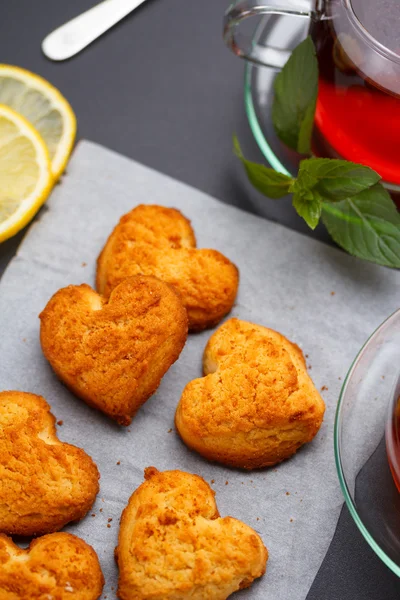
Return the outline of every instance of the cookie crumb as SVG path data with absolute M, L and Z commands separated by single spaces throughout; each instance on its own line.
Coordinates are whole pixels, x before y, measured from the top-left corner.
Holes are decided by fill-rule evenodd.
M 98 510 L 101 512 L 103 512 L 103 509 L 101 508 Z
M 228 485 L 229 484 L 228 480 L 226 480 L 225 485 Z
M 81 265 L 82 267 L 86 267 L 87 265 L 87 263 L 86 262 L 82 262 Z
M 331 296 L 334 296 L 335 294 L 335 292 L 333 291 L 331 291 Z
M 109 523 L 112 522 L 113 519 L 112 518 L 108 518 L 108 521 Z
M 26 342 L 26 338 L 22 338 L 24 339 L 21 341 Z
M 258 522 L 260 520 L 258 516 L 256 519 Z
M 292 523 L 293 522 L 293 518 L 290 518 L 290 522 Z
M 118 462 L 115 464 L 119 466 L 121 464 L 120 461 L 116 461 Z
M 289 496 L 290 494 L 291 493 L 287 491 L 286 494 L 286 496 Z
M 91 516 L 94 517 L 97 515 L 94 513 L 92 513 Z
M 215 482 L 215 481 L 213 478 L 211 481 L 211 484 L 214 484 Z
M 305 358 L 308 358 L 310 356 L 307 354 L 305 354 Z
M 311 367 L 313 366 L 309 365 L 308 364 L 307 369 L 311 370 L 313 368 Z
M 381 379 L 385 379 L 385 376 L 384 375 L 380 376 L 383 378 Z
M 173 431 L 171 427 L 168 431 L 168 433 L 171 433 Z
M 110 523 L 107 523 L 107 528 L 111 528 L 111 527 Z
M 105 502 L 104 498 L 101 498 L 102 502 Z
M 58 426 L 62 426 L 63 424 L 63 420 L 58 420 L 57 423 Z
M 321 388 L 321 391 L 327 391 L 328 389 L 329 388 L 325 385 L 324 384 Z

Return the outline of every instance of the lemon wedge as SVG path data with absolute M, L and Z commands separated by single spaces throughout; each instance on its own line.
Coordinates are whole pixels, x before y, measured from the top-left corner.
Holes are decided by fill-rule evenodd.
M 41 137 L 30 123 L 23 117 L 5 105 L 0 105 L 0 243 L 15 234 L 27 224 L 33 217 L 47 198 L 54 182 L 48 149 Z
M 71 107 L 67 101 L 57 89 L 44 79 L 28 71 L 15 66 L 0 64 L 0 104 L 4 104 L 23 115 L 37 130 L 47 146 L 50 155 L 52 172 L 55 179 L 59 178 L 65 167 L 73 146 L 76 134 L 76 119 Z

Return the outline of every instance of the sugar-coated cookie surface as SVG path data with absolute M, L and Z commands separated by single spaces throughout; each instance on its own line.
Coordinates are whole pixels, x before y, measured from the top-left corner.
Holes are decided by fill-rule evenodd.
M 237 293 L 238 283 L 238 271 L 235 265 L 219 252 L 212 249 L 197 249 L 194 233 L 190 223 L 178 210 L 155 205 L 140 205 L 122 217 L 110 236 L 98 259 L 96 287 L 99 292 L 108 296 L 113 288 L 125 278 L 136 274 L 153 275 L 173 285 L 178 289 L 188 313 L 189 330 L 201 330 L 216 325 L 231 309 Z
M 122 425 L 129 425 L 138 408 L 156 391 L 164 374 L 179 356 L 187 337 L 187 315 L 179 296 L 173 287 L 153 277 L 137 276 L 125 280 L 114 289 L 107 301 L 86 284 L 61 289 L 50 300 L 40 316 L 41 322 L 40 336 L 43 353 L 60 379 L 78 396 L 92 406 L 99 409 Z
M 83 518 L 93 504 L 99 489 L 99 473 L 93 461 L 82 449 L 60 441 L 57 437 L 55 426 L 55 418 L 50 412 L 50 408 L 44 398 L 32 394 L 15 391 L 0 392 L 0 531 L 4 533 L 28 536 L 58 531 L 69 522 Z
M 249 469 L 271 466 L 291 456 L 305 443 L 311 441 L 318 431 L 323 419 L 325 404 L 308 374 L 302 352 L 299 347 L 277 332 L 264 327 L 236 319 L 230 319 L 212 335 L 205 349 L 203 360 L 204 377 L 191 381 L 185 388 L 177 408 L 175 420 L 178 431 L 185 443 L 208 459 L 229 465 Z
M 201 477 L 180 471 L 159 472 L 153 466 L 145 470 L 145 481 L 132 495 L 122 515 L 116 556 L 120 573 L 119 578 L 118 597 L 122 600 L 224 600 L 235 591 L 250 586 L 254 579 L 264 575 L 268 553 L 259 535 L 244 523 L 231 517 L 220 518 L 214 498 L 214 492 Z
M 97 556 L 93 548 L 76 536 L 63 532 L 46 535 L 33 541 L 27 550 L 19 548 L 8 536 L 0 534 L 0 600 L 96 600 L 101 596 L 104 580 Z

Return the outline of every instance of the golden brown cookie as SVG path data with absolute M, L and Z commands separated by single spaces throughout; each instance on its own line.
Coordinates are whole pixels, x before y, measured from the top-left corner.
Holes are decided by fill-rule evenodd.
M 273 465 L 291 456 L 305 443 L 311 441 L 318 431 L 323 419 L 325 405 L 307 372 L 305 361 L 301 349 L 274 330 L 236 319 L 230 319 L 212 335 L 205 349 L 203 360 L 204 377 L 190 382 L 185 388 L 177 408 L 175 419 L 177 430 L 186 444 L 208 459 L 236 467 L 251 469 Z
M 0 600 L 97 600 L 101 596 L 104 580 L 97 556 L 93 548 L 76 536 L 66 533 L 53 533 L 34 540 L 26 550 L 19 548 L 8 536 L 0 534 Z
M 187 315 L 179 296 L 173 287 L 153 277 L 137 276 L 125 280 L 114 289 L 107 301 L 85 284 L 61 289 L 52 297 L 40 316 L 41 324 L 40 336 L 43 353 L 60 379 L 78 396 L 88 404 L 102 411 L 122 425 L 128 425 L 139 408 L 157 389 L 165 373 L 179 356 L 187 337 Z
M 99 473 L 93 461 L 82 449 L 60 441 L 57 437 L 54 417 L 50 412 L 50 408 L 44 398 L 32 394 L 15 391 L 5 391 L 0 393 L 0 531 L 5 533 L 28 536 L 58 531 L 69 522 L 83 518 L 93 504 L 99 489 Z
M 118 597 L 122 600 L 171 600 L 224 600 L 234 592 L 251 585 L 254 579 L 264 574 L 268 557 L 268 552 L 258 534 L 244 523 L 231 517 L 220 518 L 214 498 L 214 492 L 201 477 L 180 471 L 159 472 L 153 466 L 145 470 L 145 481 L 132 495 L 122 515 L 116 556 L 120 573 L 119 578 Z
M 219 252 L 211 249 L 197 249 L 194 233 L 190 223 L 178 210 L 155 205 L 140 205 L 122 217 L 112 233 L 98 259 L 96 286 L 98 291 L 107 297 L 115 286 L 127 277 L 138 274 L 153 275 L 175 286 L 179 291 L 188 313 L 189 330 L 198 331 L 215 325 L 231 310 L 237 293 L 238 283 L 238 271 L 235 265 Z

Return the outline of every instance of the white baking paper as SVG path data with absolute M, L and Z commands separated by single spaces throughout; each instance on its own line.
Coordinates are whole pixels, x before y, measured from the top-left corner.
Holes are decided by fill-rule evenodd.
M 40 394 L 48 400 L 57 419 L 64 421 L 58 432 L 61 439 L 84 448 L 98 464 L 101 474 L 101 490 L 92 512 L 82 522 L 65 528 L 93 545 L 99 556 L 106 580 L 103 598 L 114 599 L 118 575 L 113 553 L 117 540 L 119 516 L 133 490 L 143 481 L 143 469 L 151 464 L 160 469 L 180 469 L 198 474 L 213 484 L 220 513 L 240 518 L 259 532 L 270 552 L 266 576 L 235 597 L 263 600 L 304 600 L 333 536 L 342 501 L 334 463 L 333 428 L 335 408 L 343 379 L 360 346 L 385 317 L 399 307 L 400 273 L 363 262 L 310 238 L 223 204 L 192 188 L 94 144 L 81 141 L 63 179 L 27 235 L 0 282 L 0 389 L 19 389 Z M 157 393 L 144 405 L 128 429 L 120 427 L 73 396 L 55 377 L 39 349 L 39 313 L 56 290 L 71 283 L 94 282 L 96 257 L 119 217 L 139 203 L 152 203 L 179 208 L 192 220 L 199 246 L 219 249 L 240 267 L 240 293 L 231 315 L 276 329 L 304 348 L 311 375 L 327 404 L 326 418 L 318 436 L 292 459 L 274 468 L 248 473 L 210 463 L 186 448 L 174 431 L 174 411 L 186 382 L 201 375 L 202 352 L 211 332 L 191 335 L 178 362 L 167 372 Z

